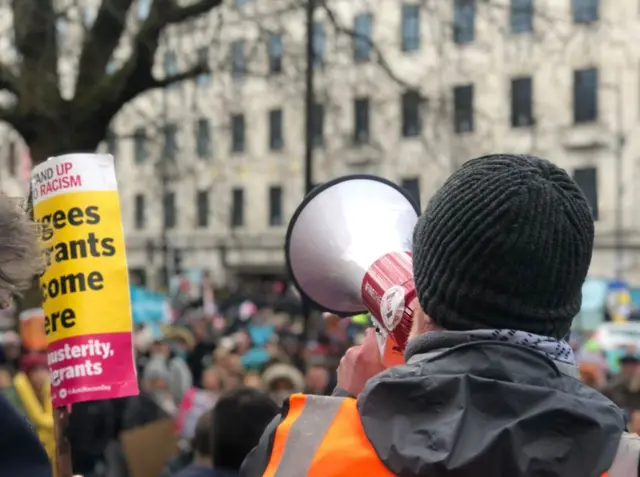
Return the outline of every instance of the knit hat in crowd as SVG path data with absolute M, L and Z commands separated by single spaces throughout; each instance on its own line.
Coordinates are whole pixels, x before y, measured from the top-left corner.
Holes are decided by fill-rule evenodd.
M 588 203 L 580 189 L 564 170 L 545 160 L 536 157 L 519 155 L 492 155 L 471 160 L 451 176 L 430 201 L 414 231 L 414 277 L 419 301 L 423 309 L 435 323 L 449 330 L 494 329 L 513 329 L 558 338 L 564 338 L 581 306 L 581 289 L 590 264 L 594 235 L 594 226 Z

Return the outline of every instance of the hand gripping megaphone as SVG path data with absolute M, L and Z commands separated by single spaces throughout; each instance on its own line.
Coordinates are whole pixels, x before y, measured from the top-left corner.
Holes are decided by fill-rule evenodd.
M 385 364 L 389 366 L 403 362 L 403 352 L 411 329 L 415 292 L 412 269 L 412 236 L 419 214 L 419 209 L 408 193 L 390 181 L 371 175 L 352 175 L 337 178 L 313 189 L 297 208 L 288 226 L 285 245 L 286 263 L 290 277 L 301 295 L 317 308 L 342 316 L 350 316 L 370 311 L 374 318 L 380 350 Z

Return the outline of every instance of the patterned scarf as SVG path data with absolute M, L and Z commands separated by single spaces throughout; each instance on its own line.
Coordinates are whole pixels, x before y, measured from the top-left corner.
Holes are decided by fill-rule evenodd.
M 473 341 L 497 341 L 527 347 L 540 353 L 555 361 L 570 365 L 576 365 L 576 360 L 572 349 L 566 341 L 517 330 L 501 329 L 495 330 L 452 331 L 429 332 L 408 342 L 405 356 L 423 353 L 438 349 L 449 348 Z

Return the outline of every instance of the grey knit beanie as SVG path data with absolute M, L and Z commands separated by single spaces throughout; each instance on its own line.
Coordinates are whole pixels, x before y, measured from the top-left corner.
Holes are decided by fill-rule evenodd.
M 451 176 L 430 201 L 414 231 L 414 278 L 420 304 L 433 321 L 448 330 L 492 329 L 514 329 L 559 338 L 566 336 L 581 304 L 581 289 L 590 264 L 594 235 L 594 226 L 587 201 L 578 186 L 565 171 L 546 160 L 531 156 L 515 155 L 492 155 L 470 160 Z

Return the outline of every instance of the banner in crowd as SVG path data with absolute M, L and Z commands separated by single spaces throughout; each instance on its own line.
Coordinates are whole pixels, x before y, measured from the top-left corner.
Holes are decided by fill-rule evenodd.
M 139 324 L 166 323 L 170 322 L 171 313 L 170 305 L 166 296 L 160 293 L 155 292 L 142 287 L 132 285 L 130 288 L 131 305 L 133 320 L 134 324 Z
M 48 343 L 48 362 L 51 374 L 51 387 L 53 406 L 58 407 L 84 401 L 108 399 L 136 395 L 138 391 L 132 344 L 132 321 L 124 238 L 113 156 L 101 154 L 71 154 L 49 159 L 33 169 L 31 187 L 35 219 L 40 225 L 41 240 L 46 253 L 46 268 L 40 279 L 43 302 L 45 331 Z

